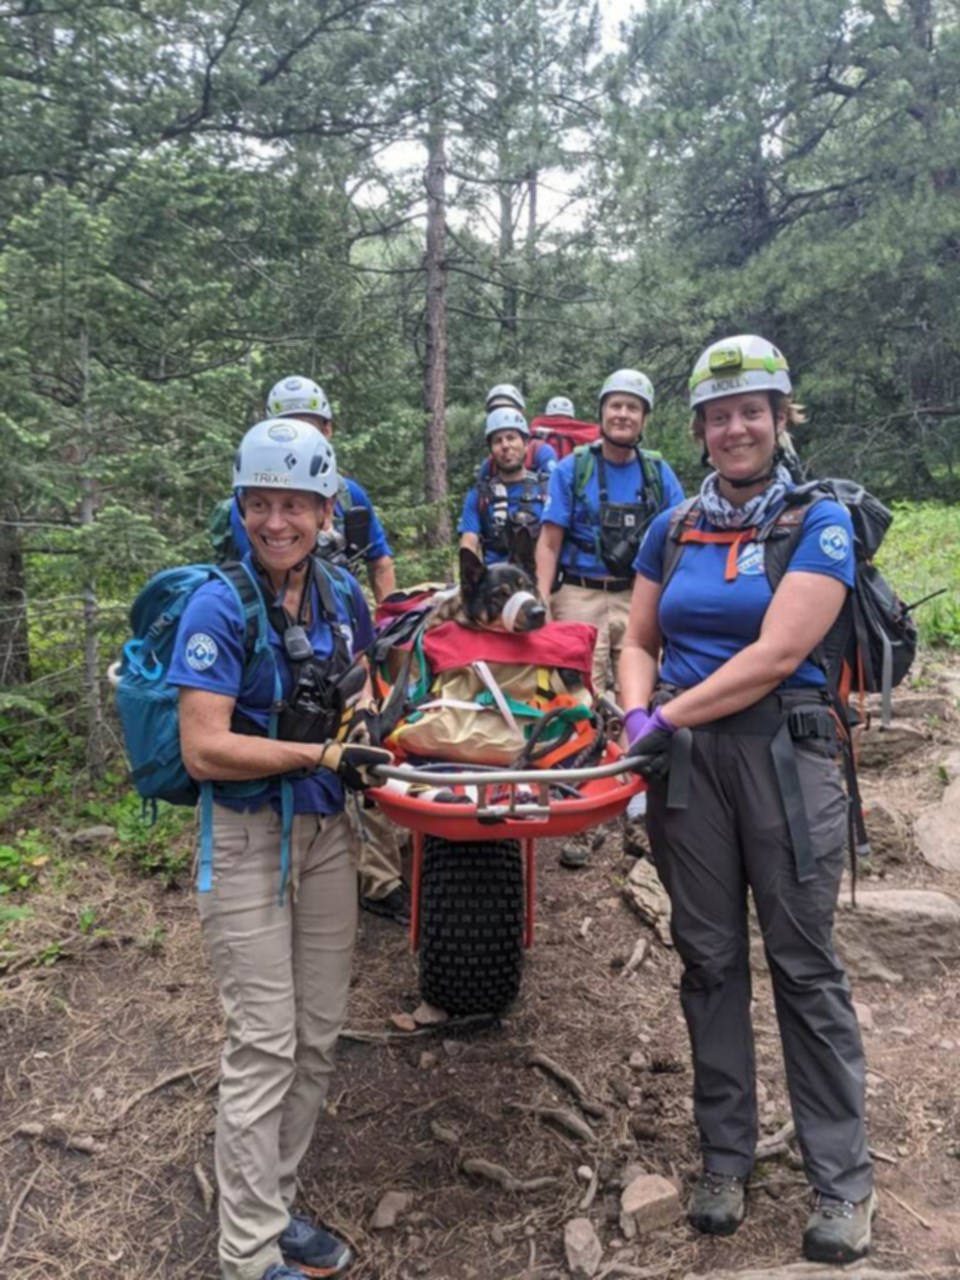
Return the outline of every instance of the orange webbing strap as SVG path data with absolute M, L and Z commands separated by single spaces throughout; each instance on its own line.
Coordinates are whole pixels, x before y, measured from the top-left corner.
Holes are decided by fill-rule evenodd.
M 748 527 L 740 530 L 707 531 L 692 529 L 684 529 L 679 538 L 680 543 L 713 544 L 725 545 L 729 547 L 724 577 L 729 583 L 737 579 L 737 559 L 740 549 L 744 542 L 755 540 L 758 532 L 757 527 Z

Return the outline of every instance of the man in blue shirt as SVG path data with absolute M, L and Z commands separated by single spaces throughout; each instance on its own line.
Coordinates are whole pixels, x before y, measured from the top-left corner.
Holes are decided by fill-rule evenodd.
M 535 539 L 539 531 L 547 484 L 546 467 L 552 468 L 556 463 L 555 451 L 547 445 L 540 447 L 545 467 L 543 471 L 528 471 L 524 462 L 530 435 L 528 423 L 517 409 L 504 407 L 495 409 L 487 415 L 485 432 L 490 454 L 477 482 L 466 494 L 459 526 L 460 545 L 483 557 L 486 564 L 505 562 L 510 558 L 513 536 L 517 528 L 525 526 Z
M 554 619 L 590 622 L 598 631 L 593 670 L 594 690 L 599 697 L 608 689 L 611 661 L 614 675 L 627 622 L 634 574 L 632 565 L 645 529 L 658 512 L 672 507 L 683 499 L 683 489 L 667 463 L 639 448 L 642 434 L 655 400 L 651 381 L 641 372 L 623 368 L 611 375 L 600 390 L 599 403 L 601 439 L 593 445 L 580 447 L 559 463 L 552 474 L 537 553 L 537 583 Z

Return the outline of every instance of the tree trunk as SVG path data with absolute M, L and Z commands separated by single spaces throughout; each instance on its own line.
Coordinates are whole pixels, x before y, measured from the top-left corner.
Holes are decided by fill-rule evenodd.
M 425 360 L 424 393 L 424 486 L 426 502 L 435 506 L 435 516 L 426 527 L 426 542 L 429 547 L 440 547 L 449 543 L 452 533 L 448 508 L 446 416 L 447 336 L 447 272 L 445 234 L 446 197 L 445 188 L 446 157 L 445 146 L 445 125 L 442 106 L 435 102 L 431 109 L 428 127 L 426 184 L 427 194 Z
M 99 633 L 99 614 L 93 562 L 86 560 L 81 591 L 83 603 L 84 641 L 83 683 L 87 710 L 86 763 L 92 778 L 99 782 L 106 772 L 104 716 L 100 672 Z M 90 380 L 89 359 L 89 333 L 84 323 L 80 336 L 80 362 L 82 383 L 81 400 L 81 434 L 84 445 L 82 466 L 88 468 L 93 445 L 93 437 L 89 403 Z M 88 469 L 82 479 L 80 522 L 83 527 L 93 524 L 95 517 L 95 482 Z
M 31 678 L 27 622 L 27 601 L 26 582 L 19 531 L 17 524 L 18 511 L 12 502 L 2 502 L 0 506 L 0 687 L 27 684 Z

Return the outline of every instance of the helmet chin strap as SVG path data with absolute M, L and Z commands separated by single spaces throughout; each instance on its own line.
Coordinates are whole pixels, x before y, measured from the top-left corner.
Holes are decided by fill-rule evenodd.
M 774 451 L 769 468 L 765 471 L 756 474 L 751 477 L 736 479 L 726 477 L 717 467 L 717 472 L 727 485 L 734 489 L 744 489 L 752 487 L 760 483 L 772 480 L 775 476 L 779 466 L 783 460 L 784 454 L 782 447 L 778 444 Z M 704 449 L 703 459 L 709 466 L 709 460 Z

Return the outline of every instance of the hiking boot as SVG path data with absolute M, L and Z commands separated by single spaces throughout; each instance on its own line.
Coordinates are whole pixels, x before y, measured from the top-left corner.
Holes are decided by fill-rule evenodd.
M 867 1197 L 856 1203 L 815 1192 L 814 1206 L 803 1235 L 803 1254 L 807 1260 L 837 1265 L 845 1265 L 866 1256 L 869 1251 L 871 1239 L 871 1220 L 877 1209 L 876 1194 L 872 1191 Z
M 411 907 L 410 888 L 402 882 L 383 897 L 373 898 L 363 895 L 359 898 L 361 908 L 371 913 L 393 921 L 402 926 L 409 924 Z
M 279 1240 L 279 1246 L 286 1262 L 294 1264 L 290 1275 L 298 1280 L 301 1275 L 309 1277 L 330 1277 L 338 1275 L 348 1267 L 352 1259 L 350 1248 L 330 1233 L 304 1216 L 291 1215 L 288 1227 Z M 288 1280 L 282 1272 L 277 1277 L 264 1277 L 264 1280 Z
M 732 1235 L 743 1221 L 745 1210 L 745 1179 L 712 1171 L 705 1171 L 699 1179 L 691 1196 L 687 1211 L 687 1219 L 694 1228 L 702 1233 L 721 1236 Z
M 304 1271 L 281 1264 L 272 1264 L 263 1275 L 260 1280 L 308 1280 Z

